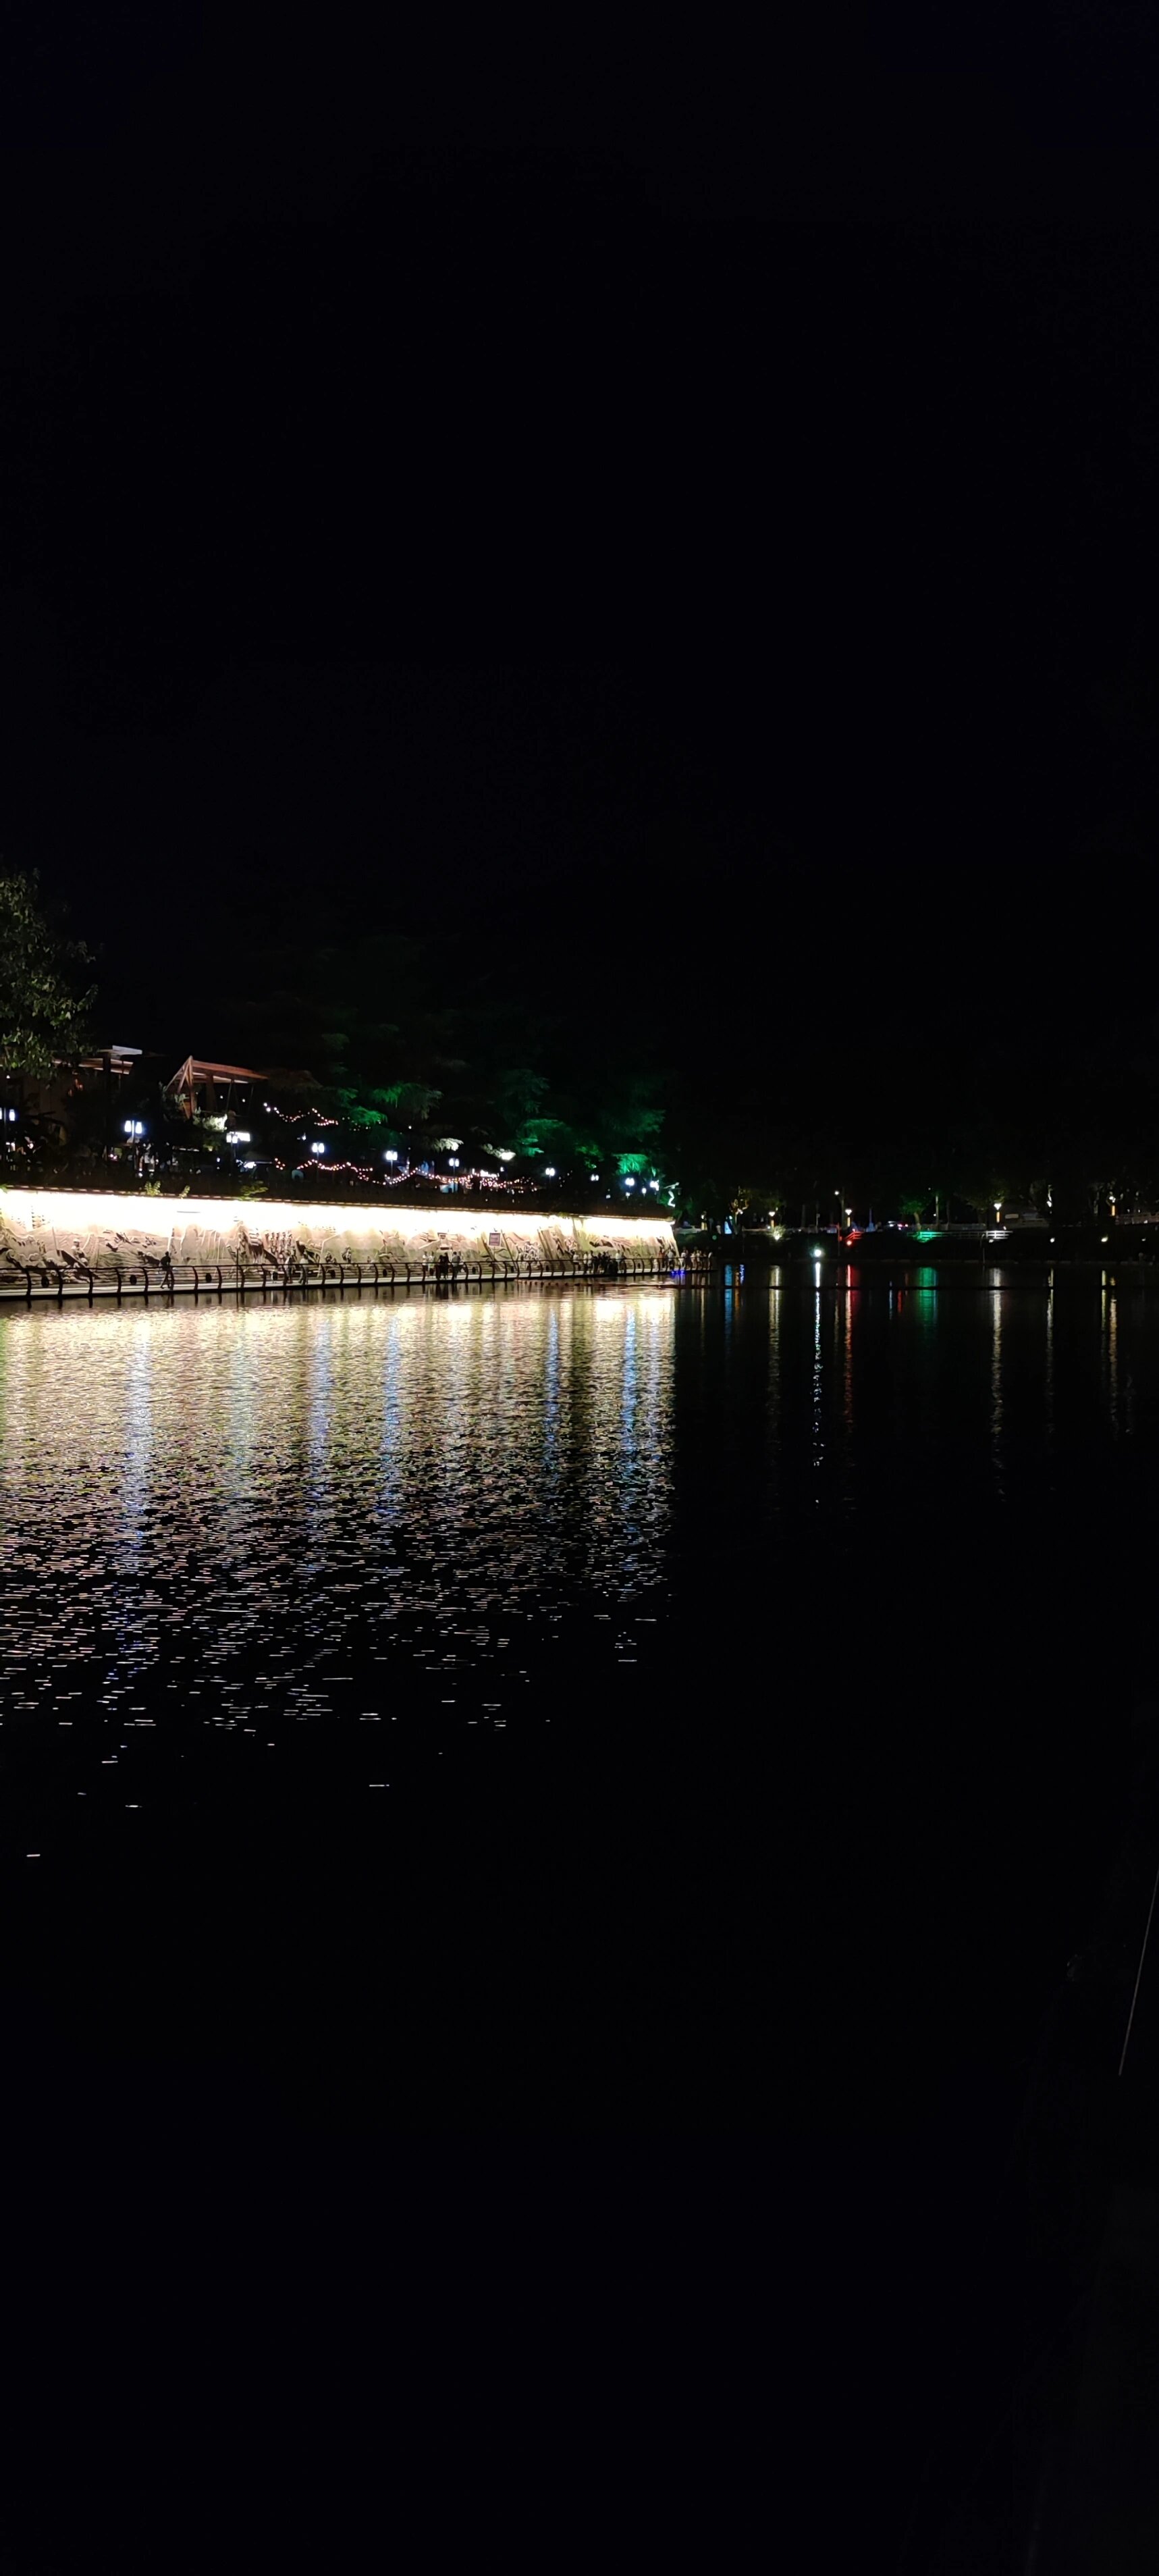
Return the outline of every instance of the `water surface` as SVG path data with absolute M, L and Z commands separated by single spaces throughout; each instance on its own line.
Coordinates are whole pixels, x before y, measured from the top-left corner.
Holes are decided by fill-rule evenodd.
M 1124 1821 L 1135 1704 L 1153 1690 L 1150 1585 L 1159 1510 L 1159 1290 L 1011 1277 L 557 1290 L 11 1312 L 0 1317 L 0 1525 L 5 2008 L 12 2047 L 67 2123 L 95 2068 L 176 2086 L 183 2133 L 198 2102 L 259 2093 L 266 2117 L 379 2137 L 417 2133 L 715 2140 L 752 2154 L 749 2249 L 797 2353 L 784 2459 L 828 2426 L 883 2515 L 905 2516 L 908 2478 L 939 2401 L 920 2354 L 970 2351 L 970 2287 L 1043 2018 L 1091 1924 Z M 882 2366 L 882 2302 L 889 2302 L 904 2357 Z

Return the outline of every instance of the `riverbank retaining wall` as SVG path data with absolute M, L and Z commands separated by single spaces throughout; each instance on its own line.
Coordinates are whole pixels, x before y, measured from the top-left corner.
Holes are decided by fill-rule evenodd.
M 178 1199 L 54 1190 L 0 1190 L 0 1297 L 134 1292 L 223 1286 L 304 1285 L 434 1276 L 441 1253 L 472 1277 L 583 1275 L 609 1256 L 632 1272 L 668 1271 L 678 1259 L 672 1226 L 657 1214 L 634 1219 L 617 1213 L 573 1215 L 505 1209 L 417 1208 L 388 1204 L 337 1207 L 252 1200 Z

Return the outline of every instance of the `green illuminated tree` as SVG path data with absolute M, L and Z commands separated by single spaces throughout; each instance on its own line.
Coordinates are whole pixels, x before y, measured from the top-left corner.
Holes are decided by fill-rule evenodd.
M 0 876 L 0 1074 L 50 1074 L 55 1062 L 77 1056 L 87 1043 L 86 1020 L 95 996 L 95 986 L 79 989 L 82 972 L 93 961 L 83 943 L 58 939 L 41 908 L 36 873 Z

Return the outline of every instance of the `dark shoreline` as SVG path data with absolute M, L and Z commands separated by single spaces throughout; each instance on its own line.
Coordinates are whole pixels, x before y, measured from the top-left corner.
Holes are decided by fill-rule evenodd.
M 1110 1229 L 1105 1239 L 1092 1229 L 1060 1229 L 1053 1243 L 1037 1231 L 979 1240 L 947 1235 L 920 1242 L 900 1231 L 885 1230 L 850 1241 L 824 1232 L 784 1235 L 776 1239 L 764 1232 L 708 1241 L 700 1236 L 680 1244 L 681 1259 L 690 1270 L 700 1267 L 711 1277 L 737 1267 L 807 1273 L 811 1281 L 819 1264 L 824 1273 L 909 1274 L 921 1270 L 964 1274 L 1025 1269 L 1044 1281 L 1057 1271 L 1133 1271 L 1142 1277 L 1153 1271 L 1159 1279 L 1159 1226 Z

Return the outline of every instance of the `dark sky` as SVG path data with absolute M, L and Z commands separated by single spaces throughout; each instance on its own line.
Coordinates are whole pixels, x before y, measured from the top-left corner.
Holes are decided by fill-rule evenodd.
M 119 1038 L 225 1045 L 222 1004 L 287 924 L 344 936 L 389 927 L 484 943 L 571 994 L 614 972 L 720 1031 L 777 995 L 896 1010 L 898 994 L 1083 990 L 1113 974 L 1141 991 L 1159 800 L 1159 639 L 1156 635 L 1159 254 L 1154 39 L 1143 20 L 1114 56 L 1095 22 L 1072 14 L 1050 60 L 1018 61 L 1009 28 L 919 19 L 743 61 L 666 54 L 649 75 L 558 35 L 558 58 L 432 37 L 428 59 L 319 33 L 245 53 L 178 8 L 89 19 L 33 12 L 4 113 L 4 858 L 40 870 L 102 953 L 101 986 Z

